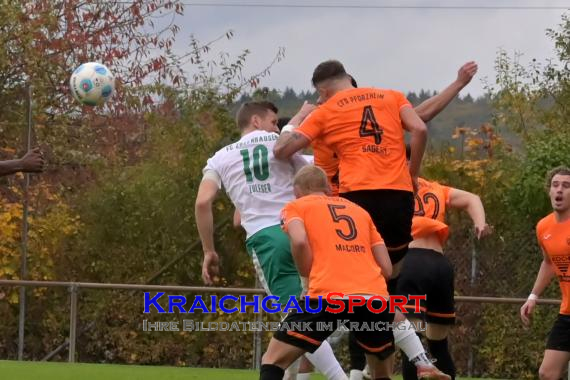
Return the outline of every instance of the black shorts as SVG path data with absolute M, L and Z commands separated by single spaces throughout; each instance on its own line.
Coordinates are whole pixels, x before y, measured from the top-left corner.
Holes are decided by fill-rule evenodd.
M 389 312 L 389 306 L 384 312 L 374 313 L 365 306 L 354 306 L 353 314 L 348 312 L 348 301 L 343 301 L 345 305 L 345 311 L 335 314 L 324 310 L 329 305 L 323 299 L 321 311 L 317 313 L 301 312 L 292 312 L 287 315 L 274 335 L 275 339 L 300 348 L 312 354 L 338 327 L 344 326 L 349 329 L 356 339 L 357 344 L 361 346 L 363 350 L 384 360 L 395 351 L 393 332 L 391 328 L 394 318 L 394 314 Z M 318 308 L 318 300 L 310 301 L 309 307 L 314 310 Z M 375 300 L 371 302 L 374 308 L 379 309 L 382 305 L 381 301 Z M 302 309 L 306 311 L 304 301 L 299 303 Z M 337 309 L 338 305 L 330 305 L 333 309 Z
M 570 315 L 559 314 L 548 337 L 546 349 L 551 350 L 570 352 Z
M 414 196 L 412 192 L 399 190 L 378 189 L 380 190 L 362 190 L 349 192 L 340 194 L 340 196 L 345 198 L 365 209 L 371 217 L 378 231 L 384 240 L 387 248 L 394 248 L 402 246 L 412 241 L 413 239 L 411 234 L 412 222 L 414 211 Z M 397 263 L 405 256 L 406 249 L 391 252 L 390 256 L 392 263 Z
M 416 313 L 413 301 L 406 306 L 408 317 L 414 316 L 428 322 L 449 325 L 455 323 L 454 293 L 454 272 L 453 267 L 447 258 L 442 254 L 430 249 L 410 248 L 403 263 L 397 285 L 397 294 L 405 296 L 412 295 L 426 295 L 426 300 L 420 300 L 420 311 Z

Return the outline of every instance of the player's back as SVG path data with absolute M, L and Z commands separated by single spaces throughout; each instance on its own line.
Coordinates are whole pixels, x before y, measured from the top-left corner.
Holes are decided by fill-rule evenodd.
M 404 132 L 400 115 L 400 108 L 411 105 L 400 92 L 386 89 L 372 88 L 356 88 L 340 91 L 329 99 L 310 115 L 297 131 L 304 134 L 311 139 L 319 137 L 311 131 L 319 130 L 318 134 L 326 145 L 330 146 L 338 154 L 340 162 L 340 193 L 351 191 L 385 189 L 412 191 L 411 179 L 405 156 Z
M 291 160 L 277 160 L 273 154 L 273 148 L 278 137 L 277 133 L 271 133 L 263 131 L 256 131 L 244 135 L 240 140 L 221 149 L 209 160 L 206 167 L 214 170 L 220 175 L 223 185 L 232 202 L 241 214 L 241 223 L 249 237 L 262 229 L 270 226 L 279 225 L 279 217 L 281 209 L 290 201 L 295 199 L 292 184 L 295 168 Z
M 346 294 L 372 294 L 387 295 L 386 284 L 380 268 L 373 257 L 372 247 L 383 243 L 382 239 L 376 230 L 367 212 L 355 204 L 343 198 L 320 195 L 308 195 L 288 204 L 284 210 L 284 221 L 299 218 L 303 220 L 313 256 L 313 260 L 309 280 L 309 288 L 307 294 L 312 297 L 324 296 L 330 292 L 342 292 Z
M 415 203 L 414 216 L 426 217 L 437 220 L 441 222 L 445 222 L 445 217 L 446 207 L 449 202 L 450 192 L 451 188 L 432 181 L 429 181 L 423 178 L 419 178 L 418 181 L 419 188 L 415 196 Z

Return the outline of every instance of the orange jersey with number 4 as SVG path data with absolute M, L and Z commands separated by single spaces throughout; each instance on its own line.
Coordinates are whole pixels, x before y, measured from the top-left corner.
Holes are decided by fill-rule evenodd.
M 413 190 L 405 153 L 404 131 L 400 117 L 400 109 L 412 106 L 401 92 L 386 89 L 370 88 L 356 88 L 340 91 L 311 113 L 295 131 L 302 134 L 312 141 L 316 140 L 328 146 L 339 156 L 340 193 L 361 190 L 389 189 L 409 191 Z
M 563 222 L 557 222 L 553 212 L 538 222 L 536 230 L 538 242 L 543 251 L 548 257 L 554 266 L 555 272 L 558 277 L 562 295 L 562 302 L 559 314 L 570 315 L 570 219 Z
M 331 292 L 342 292 L 346 294 L 381 295 L 388 295 L 385 279 L 381 274 L 381 270 L 373 256 L 372 247 L 384 243 L 367 212 L 355 204 L 343 198 L 318 195 L 308 195 L 291 202 L 285 206 L 282 212 L 282 227 L 286 231 L 293 220 L 301 220 L 304 224 L 313 257 L 309 278 L 309 288 L 307 294 L 312 298 L 326 295 Z

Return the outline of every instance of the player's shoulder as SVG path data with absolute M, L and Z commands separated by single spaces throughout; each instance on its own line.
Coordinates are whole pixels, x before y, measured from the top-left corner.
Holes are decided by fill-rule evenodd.
M 400 96 L 404 95 L 403 92 L 396 89 L 381 87 L 374 87 L 373 89 L 382 93 L 389 96 Z
M 550 227 L 554 224 L 555 224 L 555 218 L 554 213 L 551 213 L 539 220 L 536 227 L 537 231 L 539 234 Z
M 337 196 L 330 196 L 329 198 L 332 202 L 337 203 L 346 207 L 347 208 L 347 212 L 355 214 L 361 214 L 365 216 L 369 216 L 368 212 L 362 208 L 362 207 L 355 203 L 345 198 Z
M 441 187 L 441 185 L 436 181 L 430 180 L 420 177 L 418 179 L 419 190 L 420 192 L 424 192 L 433 191 Z

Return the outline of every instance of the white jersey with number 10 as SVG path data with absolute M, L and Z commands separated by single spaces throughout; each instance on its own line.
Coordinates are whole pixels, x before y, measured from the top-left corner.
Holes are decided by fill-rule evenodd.
M 280 221 L 280 212 L 285 205 L 295 198 L 293 191 L 293 178 L 296 172 L 308 162 L 299 155 L 295 155 L 289 160 L 277 160 L 273 154 L 273 148 L 278 138 L 278 134 L 261 131 L 255 131 L 245 135 L 238 141 L 226 146 L 215 153 L 207 162 L 204 172 L 213 171 L 221 178 L 221 182 L 232 202 L 241 215 L 241 223 L 245 230 L 248 238 L 263 228 L 278 225 Z

